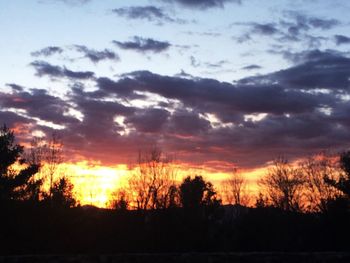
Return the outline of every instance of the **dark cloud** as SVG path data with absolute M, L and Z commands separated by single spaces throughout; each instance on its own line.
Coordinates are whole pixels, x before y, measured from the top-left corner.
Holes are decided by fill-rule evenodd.
M 338 20 L 334 19 L 324 19 L 320 18 L 310 17 L 311 18 L 306 18 L 307 23 L 312 27 L 314 28 L 318 28 L 323 30 L 327 30 L 331 29 L 340 24 L 340 23 Z
M 350 58 L 347 57 L 335 51 L 324 51 L 314 50 L 312 51 L 304 52 L 294 55 L 294 60 L 298 61 L 302 61 L 302 63 L 287 69 L 271 74 L 267 79 L 271 79 L 272 82 L 277 81 L 283 85 L 290 87 L 302 89 L 312 89 L 319 88 L 335 90 L 348 90 L 350 86 L 350 74 L 349 70 L 350 64 Z
M 229 26 L 241 26 L 248 27 L 248 30 L 244 33 L 239 36 L 236 36 L 232 38 L 238 42 L 236 43 L 243 43 L 249 41 L 253 39 L 255 35 L 261 36 L 274 37 L 280 37 L 284 35 L 280 28 L 279 24 L 273 23 L 267 23 L 245 22 L 243 23 L 241 22 L 237 23 L 233 23 Z
M 47 57 L 51 56 L 55 54 L 61 54 L 63 51 L 63 49 L 59 47 L 55 46 L 49 46 L 37 51 L 31 53 L 32 56 L 37 57 L 42 56 Z
M 240 68 L 242 69 L 245 70 L 255 70 L 263 68 L 262 67 L 258 65 L 254 64 L 250 65 Z
M 182 69 L 180 72 L 175 75 L 175 77 L 186 78 L 194 78 L 194 76 L 186 72 Z
M 13 83 L 9 83 L 5 85 L 12 88 L 12 90 L 17 91 L 23 91 L 24 87 L 20 85 Z
M 130 117 L 126 120 L 126 123 L 132 125 L 138 132 L 145 133 L 157 133 L 162 132 L 162 129 L 164 125 L 167 121 L 170 115 L 170 113 L 166 110 L 158 108 L 148 108 L 136 111 L 134 115 Z
M 242 0 L 162 0 L 160 1 L 172 3 L 177 3 L 185 7 L 200 9 L 205 9 L 219 7 L 219 8 L 223 8 L 225 4 L 230 3 L 241 4 Z
M 177 23 L 182 24 L 186 23 L 186 21 L 182 19 L 176 18 L 169 15 L 161 8 L 154 6 L 128 6 L 130 7 L 126 7 L 114 9 L 113 8 L 112 12 L 120 16 L 122 16 L 131 19 L 137 19 L 146 20 L 151 22 L 155 22 L 159 25 L 160 25 L 164 22 Z
M 265 24 L 256 23 L 252 23 L 251 25 L 252 29 L 252 33 L 256 33 L 257 34 L 270 36 L 275 34 L 278 33 L 279 33 L 279 31 L 276 26 L 276 25 L 271 23 Z
M 125 75 L 117 81 L 109 80 L 108 84 L 99 88 L 105 91 L 107 97 L 120 93 L 129 99 L 133 99 L 136 92 L 147 92 L 158 95 L 169 100 L 174 100 L 179 102 L 172 105 L 158 104 L 164 107 L 171 107 L 175 110 L 172 114 L 168 110 L 157 108 L 149 108 L 144 111 L 138 110 L 125 117 L 125 123 L 134 128 L 138 135 L 152 133 L 158 134 L 159 143 L 161 140 L 166 148 L 185 153 L 186 160 L 186 153 L 195 153 L 197 158 L 205 160 L 212 158 L 229 161 L 235 160 L 242 166 L 260 165 L 283 153 L 291 157 L 296 157 L 306 153 L 310 153 L 330 147 L 340 147 L 344 145 L 344 141 L 349 139 L 350 135 L 346 133 L 349 122 L 347 116 L 347 103 L 341 102 L 338 97 L 331 93 L 327 94 L 317 92 L 311 93 L 300 91 L 308 85 L 310 89 L 317 89 L 323 86 L 324 79 L 314 75 L 313 70 L 305 70 L 306 64 L 319 65 L 319 68 L 335 67 L 341 67 L 343 61 L 330 52 L 313 51 L 303 55 L 300 66 L 300 70 L 305 72 L 303 76 L 307 79 L 314 78 L 314 81 L 306 84 L 298 83 L 291 83 L 291 76 L 298 75 L 294 72 L 295 67 L 290 68 L 290 73 L 275 72 L 261 77 L 260 82 L 251 81 L 246 84 L 232 84 L 221 82 L 211 79 L 201 79 L 197 78 L 185 79 L 178 77 L 163 76 L 144 71 L 135 72 Z M 213 114 L 222 124 L 231 123 L 231 125 L 214 128 L 209 120 L 205 118 L 206 114 Z M 254 121 L 244 118 L 246 114 L 268 113 L 261 121 Z M 271 81 L 276 77 L 282 83 L 265 85 L 261 84 Z M 246 151 L 254 151 L 256 157 L 246 158 Z M 322 112 L 323 107 L 332 109 L 329 115 Z M 130 133 L 128 138 L 134 138 L 135 133 Z M 338 85 L 330 82 L 329 85 Z M 184 111 L 185 108 L 193 111 Z M 310 77 L 305 76 L 309 73 Z
M 70 100 L 76 105 L 76 108 L 84 117 L 82 121 L 75 124 L 67 125 L 64 131 L 65 137 L 65 144 L 68 149 L 77 150 L 78 154 L 93 160 L 102 160 L 107 164 L 111 164 L 121 162 L 129 162 L 131 157 L 135 158 L 135 154 L 142 147 L 146 147 L 150 145 L 154 145 L 159 137 L 152 135 L 147 136 L 145 132 L 134 130 L 128 133 L 123 124 L 117 121 L 118 116 L 122 118 L 125 125 L 135 124 L 135 127 L 145 127 L 135 118 L 127 124 L 127 119 L 131 119 L 142 111 L 134 107 L 125 106 L 115 101 L 111 101 L 111 96 L 108 101 L 103 98 L 98 99 L 94 98 L 90 94 L 79 88 L 75 88 L 70 96 Z
M 283 86 L 294 89 L 303 89 L 307 90 L 318 89 L 327 89 L 340 92 L 345 90 L 349 90 L 350 82 L 349 84 L 350 73 L 348 69 L 350 65 L 350 59 L 345 57 L 333 57 L 316 59 L 305 62 L 287 69 L 283 70 L 267 75 L 247 78 L 240 80 L 240 83 L 250 84 L 267 83 L 277 83 Z
M 5 124 L 9 127 L 12 128 L 16 128 L 17 126 L 27 124 L 31 122 L 32 121 L 28 118 L 26 118 L 17 114 L 13 112 L 4 110 L 0 110 L 0 113 L 1 125 Z
M 234 83 L 221 82 L 214 79 L 189 76 L 165 76 L 146 71 L 138 71 L 124 74 L 115 79 L 104 77 L 92 79 L 96 86 L 94 91 L 86 91 L 82 83 L 77 83 L 75 78 L 68 77 L 74 84 L 65 99 L 56 97 L 43 90 L 36 89 L 16 88 L 15 84 L 11 84 L 12 92 L 0 94 L 0 117 L 6 120 L 13 119 L 12 123 L 17 122 L 27 123 L 29 118 L 36 118 L 64 126 L 65 144 L 73 156 L 78 155 L 88 159 L 100 160 L 108 164 L 130 161 L 141 148 L 157 144 L 168 151 L 181 153 L 180 160 L 191 163 L 197 162 L 204 163 L 214 160 L 230 163 L 234 162 L 243 167 L 260 166 L 281 154 L 293 158 L 330 148 L 337 149 L 350 146 L 349 99 L 349 77 L 350 59 L 343 53 L 330 50 L 313 50 L 308 52 L 295 53 L 289 52 L 290 58 L 294 63 L 291 67 L 272 73 L 243 79 Z M 67 77 L 64 68 L 55 66 L 44 64 L 48 69 L 40 74 L 53 77 Z M 151 102 L 147 107 L 137 106 L 135 99 Z M 78 118 L 68 112 L 72 108 L 83 116 Z M 23 117 L 16 113 L 3 112 L 7 109 L 22 111 Z M 328 89 L 326 93 L 319 89 Z
M 335 59 L 336 60 L 339 58 L 347 58 L 347 54 L 345 53 L 330 49 L 324 50 L 322 51 L 318 49 L 313 49 L 315 50 L 308 50 L 300 52 L 293 52 L 289 50 L 283 50 L 279 53 L 282 54 L 284 58 L 295 64 L 300 64 L 308 62 L 325 61 L 331 61 Z M 337 60 L 333 62 L 337 63 Z
M 263 112 L 275 114 L 281 114 L 295 112 L 311 111 L 327 102 L 327 98 L 320 95 L 316 95 L 290 90 L 284 90 L 281 86 L 275 85 L 265 85 L 261 84 L 251 85 L 235 85 L 218 81 L 211 79 L 187 79 L 176 77 L 163 76 L 144 71 L 132 73 L 118 81 L 109 80 L 108 85 L 108 93 L 125 96 L 129 99 L 133 99 L 136 91 L 154 93 L 168 99 L 174 99 L 182 102 L 187 107 L 194 108 L 199 112 L 215 114 L 225 122 L 234 121 L 237 115 Z M 104 90 L 107 86 L 99 86 Z M 202 106 L 205 105 L 205 110 Z
M 160 41 L 149 38 L 144 38 L 136 36 L 134 36 L 132 41 L 123 42 L 117 41 L 113 41 L 114 44 L 123 49 L 129 50 L 133 50 L 139 52 L 152 52 L 157 53 L 162 52 L 167 50 L 171 45 L 169 42 L 165 41 Z
M 64 67 L 56 66 L 50 64 L 44 61 L 35 61 L 30 64 L 30 65 L 34 67 L 36 71 L 36 75 L 40 77 L 44 76 L 48 76 L 54 78 L 63 78 L 78 79 L 82 80 L 87 79 L 91 79 L 94 77 L 94 73 L 90 71 L 73 71 L 68 69 Z
M 336 45 L 349 44 L 350 44 L 350 37 L 349 37 L 342 35 L 335 35 L 334 37 Z
M 181 110 L 171 115 L 167 129 L 167 133 L 168 132 L 175 136 L 196 137 L 200 136 L 203 133 L 207 132 L 211 128 L 210 123 L 207 119 L 200 118 L 198 114 L 194 112 L 189 112 Z
M 79 52 L 83 53 L 85 57 L 92 61 L 92 62 L 97 63 L 101 61 L 102 60 L 108 60 L 119 61 L 120 59 L 118 55 L 114 52 L 108 49 L 106 49 L 99 51 L 92 49 L 87 48 L 86 46 L 80 45 L 75 45 L 76 50 Z
M 263 36 L 275 39 L 278 39 L 285 38 L 285 33 L 281 30 L 279 25 L 274 23 L 264 23 L 248 22 L 246 23 L 234 23 L 229 26 L 243 26 L 248 27 L 248 30 L 242 34 L 241 35 L 232 37 L 237 43 L 241 44 L 250 41 L 254 39 L 254 36 L 259 36 L 257 37 Z
M 69 108 L 69 104 L 65 101 L 57 97 L 48 94 L 46 90 L 40 89 L 31 89 L 30 92 L 21 90 L 14 90 L 11 94 L 5 93 L 0 93 L 0 103 L 1 107 L 6 108 L 10 108 L 18 110 L 23 110 L 26 112 L 24 114 L 31 118 L 34 117 L 38 118 L 41 120 L 52 122 L 56 124 L 61 124 L 73 123 L 77 121 L 77 119 L 71 116 L 66 115 Z
M 336 26 L 340 25 L 340 21 L 339 21 L 335 19 L 324 19 L 326 18 L 308 16 L 302 13 L 294 11 L 287 11 L 283 20 L 281 20 L 280 25 L 288 30 L 289 33 L 293 35 L 297 35 L 303 31 L 307 31 L 312 29 L 316 29 L 327 30 L 334 28 Z

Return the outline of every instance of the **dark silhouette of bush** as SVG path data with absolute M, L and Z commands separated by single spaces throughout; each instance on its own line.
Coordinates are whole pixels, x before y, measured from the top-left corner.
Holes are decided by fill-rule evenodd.
M 198 208 L 204 206 L 210 206 L 219 205 L 221 201 L 217 199 L 217 194 L 213 187 L 212 183 L 205 181 L 202 176 L 195 176 L 193 179 L 189 176 L 185 178 L 179 188 L 180 192 L 180 198 L 182 207 L 186 209 L 193 209 Z

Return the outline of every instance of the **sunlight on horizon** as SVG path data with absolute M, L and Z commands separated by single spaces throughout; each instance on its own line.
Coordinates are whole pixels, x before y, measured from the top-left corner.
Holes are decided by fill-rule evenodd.
M 57 176 L 61 173 L 67 175 L 71 180 L 74 186 L 74 190 L 77 199 L 81 205 L 91 205 L 103 208 L 108 207 L 112 194 L 119 188 L 125 186 L 130 175 L 132 174 L 133 170 L 130 170 L 126 164 L 122 164 L 110 166 L 105 166 L 98 163 L 90 163 L 86 161 L 82 161 L 77 163 L 65 163 L 61 165 L 60 171 L 58 171 Z M 201 175 L 207 180 L 213 183 L 217 191 L 220 192 L 221 186 L 221 182 L 229 177 L 231 173 L 223 172 L 215 172 L 209 171 L 203 168 L 197 169 L 189 169 L 180 165 L 177 172 L 177 180 L 179 184 L 185 176 Z M 266 168 L 260 168 L 252 170 L 242 170 L 241 172 L 246 179 L 251 194 L 257 194 L 257 188 L 256 181 L 266 170 Z
M 64 164 L 64 169 L 71 174 L 70 178 L 74 186 L 74 190 L 78 200 L 81 205 L 93 205 L 99 207 L 107 207 L 111 195 L 116 189 L 122 185 L 125 178 L 129 173 L 127 166 L 122 164 L 113 166 L 104 166 L 97 164 L 91 164 L 86 161 L 82 161 L 74 164 L 72 163 Z

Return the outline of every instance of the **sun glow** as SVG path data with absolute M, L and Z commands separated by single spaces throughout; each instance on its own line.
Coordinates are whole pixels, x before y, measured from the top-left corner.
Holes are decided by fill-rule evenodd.
M 66 174 L 70 174 L 70 178 L 75 187 L 75 191 L 80 204 L 83 205 L 92 205 L 100 207 L 107 207 L 110 200 L 110 196 L 117 188 L 122 186 L 128 174 L 128 169 L 126 165 L 103 166 L 97 163 L 92 164 L 85 161 L 81 162 L 75 163 L 67 163 L 63 165 Z
M 74 185 L 74 192 L 80 205 L 91 205 L 99 207 L 108 207 L 110 206 L 113 193 L 119 189 L 127 187 L 127 182 L 130 177 L 135 171 L 130 169 L 127 164 L 121 164 L 106 166 L 98 162 L 81 161 L 76 163 L 62 163 L 56 172 L 55 179 L 63 175 L 68 177 Z M 197 168 L 184 163 L 176 165 L 177 182 L 179 183 L 187 176 L 201 175 L 207 180 L 213 183 L 220 197 L 220 192 L 222 187 L 221 183 L 230 177 L 231 172 L 225 171 L 214 171 L 202 166 Z M 260 169 L 246 170 L 242 169 L 240 171 L 247 182 L 250 194 L 254 196 L 258 194 L 257 180 L 267 171 L 264 167 Z

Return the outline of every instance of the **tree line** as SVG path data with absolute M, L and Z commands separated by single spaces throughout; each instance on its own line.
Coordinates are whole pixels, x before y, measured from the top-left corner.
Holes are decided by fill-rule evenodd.
M 255 197 L 248 189 L 248 182 L 238 170 L 234 168 L 228 179 L 224 180 L 220 188 L 216 190 L 211 182 L 204 180 L 202 176 L 187 177 L 178 185 L 176 178 L 176 167 L 172 164 L 172 159 L 164 155 L 159 149 L 156 148 L 147 153 L 140 154 L 136 168 L 126 185 L 114 192 L 111 204 L 112 208 L 119 209 L 135 209 L 142 210 L 192 206 L 229 204 L 238 206 L 273 207 L 285 211 L 305 213 L 325 212 L 333 206 L 341 203 L 345 204 L 349 201 L 350 187 L 350 151 L 339 154 L 333 154 L 321 153 L 303 160 L 293 163 L 282 157 L 275 159 L 268 169 L 266 174 L 257 181 L 259 192 Z
M 80 206 L 74 195 L 74 186 L 67 175 L 58 174 L 58 168 L 62 160 L 62 144 L 54 134 L 49 141 L 38 139 L 33 140 L 30 149 L 25 151 L 23 146 L 16 143 L 14 132 L 4 126 L 0 129 L 0 210 L 3 214 L 0 218 L 0 252 L 5 253 L 61 252 L 65 253 L 88 252 L 197 251 L 288 250 L 349 250 L 347 239 L 350 233 L 348 226 L 350 197 L 350 151 L 335 155 L 320 154 L 292 164 L 283 158 L 277 158 L 270 166 L 267 173 L 258 181 L 259 193 L 254 199 L 248 190 L 246 179 L 235 168 L 230 178 L 224 181 L 221 188 L 218 192 L 211 183 L 199 175 L 185 177 L 180 183 L 177 177 L 177 168 L 172 158 L 156 148 L 146 152 L 139 152 L 138 160 L 126 185 L 116 190 L 111 198 L 110 205 L 112 209 L 102 209 Z

